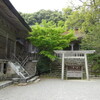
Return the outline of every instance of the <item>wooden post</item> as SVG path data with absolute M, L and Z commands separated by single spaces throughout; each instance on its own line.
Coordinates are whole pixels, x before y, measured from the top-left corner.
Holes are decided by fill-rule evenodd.
M 74 49 L 74 44 L 71 44 L 71 51 L 75 50 Z
M 14 56 L 16 56 L 16 40 L 14 43 Z
M 81 66 L 82 75 L 81 79 L 83 80 L 83 66 Z
M 89 76 L 88 67 L 87 59 L 87 55 L 85 53 L 84 57 L 85 55 L 85 64 L 86 74 L 87 80 L 89 80 Z
M 62 55 L 62 70 L 61 79 L 64 80 L 64 52 Z
M 8 48 L 8 34 L 7 32 L 6 41 L 5 52 L 7 58 Z
M 1 72 L 0 73 L 4 74 L 3 73 L 3 69 L 4 71 L 3 66 L 4 68 L 4 63 L 2 61 L 1 66 Z

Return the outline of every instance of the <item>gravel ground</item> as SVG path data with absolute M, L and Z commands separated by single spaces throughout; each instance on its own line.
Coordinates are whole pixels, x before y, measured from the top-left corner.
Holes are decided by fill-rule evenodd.
M 13 85 L 8 87 L 1 90 L 0 91 L 0 100 L 100 100 L 100 80 L 92 80 L 88 81 L 84 80 L 68 80 L 52 79 L 41 79 L 41 81 L 37 83 L 33 83 L 25 86 L 21 86 Z

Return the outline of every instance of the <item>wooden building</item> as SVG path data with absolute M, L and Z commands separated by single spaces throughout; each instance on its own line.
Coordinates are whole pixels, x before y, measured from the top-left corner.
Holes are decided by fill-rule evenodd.
M 22 63 L 23 59 L 24 61 L 24 58 L 26 62 L 27 58 L 26 60 L 25 58 L 29 55 L 31 51 L 30 50 L 30 45 L 31 45 L 28 40 L 27 42 L 26 36 L 27 38 L 28 36 L 28 32 L 32 31 L 31 30 L 31 29 L 20 15 L 16 10 L 12 4 L 11 4 L 9 0 L 0 0 L 0 78 L 2 79 L 6 78 L 5 79 L 9 76 L 10 78 L 11 76 L 14 72 L 13 71 L 9 66 L 8 68 L 8 61 L 10 61 L 16 59 L 18 62 L 18 60 Z M 24 62 L 23 62 L 24 65 L 26 63 Z
M 16 53 L 19 53 L 15 51 L 20 48 L 20 45 L 25 45 L 23 44 L 27 45 L 25 38 L 28 36 L 28 32 L 31 31 L 30 27 L 28 26 L 24 20 L 20 15 L 15 9 L 9 1 L 10 0 L 0 0 L 0 59 L 10 58 L 12 53 L 14 53 L 16 55 L 17 55 Z

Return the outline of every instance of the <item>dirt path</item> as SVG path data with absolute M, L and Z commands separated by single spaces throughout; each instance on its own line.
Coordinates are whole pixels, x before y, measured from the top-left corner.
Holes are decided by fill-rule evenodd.
M 100 80 L 93 80 L 89 81 L 83 80 L 68 80 L 52 79 L 41 79 L 41 81 L 37 83 L 33 83 L 26 86 L 12 86 L 5 88 L 1 90 L 0 91 L 0 100 L 100 100 Z

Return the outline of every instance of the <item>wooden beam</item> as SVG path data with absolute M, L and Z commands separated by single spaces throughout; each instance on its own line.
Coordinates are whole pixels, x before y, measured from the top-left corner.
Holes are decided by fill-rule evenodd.
M 62 70 L 61 79 L 64 80 L 64 52 L 62 55 Z
M 60 54 L 64 53 L 65 54 L 73 54 L 71 53 L 76 54 L 76 53 L 79 54 L 77 53 L 86 54 L 91 54 L 95 52 L 95 50 L 81 50 L 77 51 L 77 50 L 72 51 L 68 50 L 54 50 L 55 53 Z
M 76 59 L 81 58 L 79 59 L 84 59 L 84 57 L 80 56 L 69 56 L 67 57 L 63 57 L 66 59 L 71 58 L 74 59 L 72 58 Z

